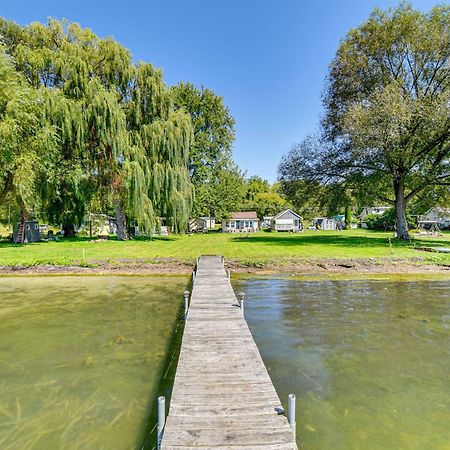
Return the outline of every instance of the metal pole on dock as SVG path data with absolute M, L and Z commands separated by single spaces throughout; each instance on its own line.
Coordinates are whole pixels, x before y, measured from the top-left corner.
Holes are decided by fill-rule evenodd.
M 242 314 L 243 316 L 244 314 L 244 303 L 245 293 L 243 292 L 241 292 L 238 294 L 239 298 L 239 302 Z
M 296 398 L 295 394 L 289 394 L 288 401 L 288 421 L 290 425 L 292 431 L 294 435 L 295 438 L 296 435 L 296 420 L 295 416 L 296 404 Z
M 165 411 L 165 398 L 164 396 L 160 396 L 159 398 L 158 396 L 158 415 L 157 436 L 157 449 L 159 450 L 161 447 L 162 440 L 165 424 L 165 418 L 166 420 Z
M 185 306 L 184 317 L 186 321 L 188 313 L 189 305 L 189 296 L 190 292 L 187 290 L 185 291 L 184 292 L 184 308 Z

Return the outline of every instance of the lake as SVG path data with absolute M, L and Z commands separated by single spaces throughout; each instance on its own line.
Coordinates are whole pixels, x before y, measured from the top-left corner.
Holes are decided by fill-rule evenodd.
M 0 449 L 71 449 L 140 449 L 154 426 L 155 399 L 168 388 L 160 385 L 173 354 L 172 338 L 183 299 L 183 292 L 189 280 L 185 277 L 139 277 L 60 276 L 56 277 L 0 277 Z
M 284 403 L 290 392 L 297 394 L 297 439 L 300 447 L 309 450 L 379 450 L 450 449 L 450 430 L 449 376 L 450 370 L 450 281 L 305 281 L 289 278 L 271 279 L 238 279 L 233 281 L 235 289 L 246 292 L 245 315 L 273 381 Z M 182 326 L 180 319 L 184 290 L 189 281 L 186 277 L 150 276 L 59 276 L 55 277 L 0 277 L 0 449 L 105 449 L 123 450 L 152 448 L 157 395 L 169 396 Z
M 370 449 L 415 450 L 450 449 L 450 281 L 415 282 L 395 281 L 304 281 L 287 279 L 248 279 L 235 282 L 235 289 L 246 292 L 245 316 L 277 390 L 285 405 L 289 392 L 297 395 L 297 440 L 300 448 L 311 450 Z

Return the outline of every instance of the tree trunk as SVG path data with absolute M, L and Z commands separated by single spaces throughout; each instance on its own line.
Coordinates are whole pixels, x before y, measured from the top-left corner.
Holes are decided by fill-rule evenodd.
M 352 219 L 351 209 L 349 205 L 348 205 L 346 206 L 345 207 L 345 229 L 349 230 L 351 227 L 351 217 Z
M 75 229 L 74 224 L 63 224 L 63 227 L 64 237 L 74 237 L 76 233 L 75 234 Z
M 117 234 L 118 239 L 121 240 L 128 240 L 128 234 L 127 230 L 125 214 L 124 215 L 123 209 L 118 199 L 116 198 L 115 198 L 113 203 L 114 203 L 115 214 L 116 218 Z
M 404 180 L 399 180 L 394 182 L 395 198 L 396 224 L 397 234 L 397 238 L 403 240 L 409 240 L 410 238 L 408 231 L 408 226 L 406 218 L 406 205 L 404 191 Z

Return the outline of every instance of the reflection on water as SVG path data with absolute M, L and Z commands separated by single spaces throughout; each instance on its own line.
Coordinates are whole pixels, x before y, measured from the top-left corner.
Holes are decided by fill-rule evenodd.
M 68 277 L 20 278 L 0 278 L 0 449 L 113 449 L 124 450 L 141 448 L 144 434 L 149 427 L 149 408 L 153 404 L 173 332 L 186 282 L 185 278 L 143 277 Z
M 450 282 L 310 281 L 287 280 L 246 280 L 237 282 L 237 288 L 246 292 L 246 318 L 276 387 L 284 402 L 290 392 L 297 393 L 297 439 L 300 447 L 308 450 L 371 449 L 413 450 L 450 449 Z

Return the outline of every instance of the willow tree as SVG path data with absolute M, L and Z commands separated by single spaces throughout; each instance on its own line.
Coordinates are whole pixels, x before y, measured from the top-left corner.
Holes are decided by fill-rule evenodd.
M 44 101 L 46 123 L 56 132 L 59 145 L 40 184 L 44 216 L 54 223 L 62 223 L 66 235 L 74 234 L 74 224 L 80 224 L 84 217 L 91 195 L 99 184 L 105 180 L 116 165 L 120 147 L 126 142 L 126 126 L 125 115 L 118 103 L 119 94 L 114 87 L 123 81 L 112 68 L 111 61 L 128 69 L 131 57 L 121 48 L 114 53 L 118 46 L 110 40 L 100 41 L 91 31 L 81 29 L 78 25 L 52 20 L 45 26 L 39 23 L 34 23 L 27 27 L 21 27 L 3 19 L 0 23 L 0 33 L 9 53 L 13 56 L 16 67 L 36 92 L 40 92 Z
M 192 193 L 186 167 L 192 132 L 189 116 L 180 111 L 175 111 L 171 94 L 163 82 L 161 72 L 148 65 L 134 66 L 128 51 L 110 38 L 100 39 L 90 31 L 75 24 L 50 20 L 46 26 L 36 23 L 26 27 L 20 27 L 8 21 L 0 21 L 0 32 L 10 53 L 14 55 L 16 66 L 36 89 L 42 91 L 45 99 L 47 122 L 56 130 L 59 140 L 59 152 L 47 177 L 41 181 L 48 215 L 54 222 L 59 219 L 69 227 L 76 221 L 81 222 L 92 195 L 100 190 L 106 195 L 105 208 L 109 201 L 114 205 L 120 239 L 126 239 L 126 218 L 136 219 L 143 228 L 150 230 L 156 225 L 158 216 L 165 215 L 175 230 L 184 229 L 190 209 Z
M 26 81 L 22 75 L 16 71 L 10 57 L 6 55 L 4 47 L 0 45 L 0 204 L 16 207 L 19 212 L 21 221 L 27 219 L 30 215 L 39 213 L 39 209 L 37 181 L 42 173 L 47 170 L 50 157 L 55 148 L 55 137 L 52 129 L 44 125 L 43 117 L 42 98 Z
M 351 31 L 341 43 L 336 56 L 330 67 L 329 83 L 325 98 L 326 115 L 324 123 L 329 138 L 339 143 L 346 142 L 337 158 L 342 171 L 358 173 L 368 182 L 375 183 L 384 188 L 385 184 L 390 183 L 390 195 L 382 196 L 384 201 L 395 206 L 398 238 L 405 239 L 409 238 L 405 212 L 406 205 L 418 194 L 437 185 L 450 185 L 450 6 L 439 6 L 424 14 L 403 3 L 397 8 L 384 12 L 377 9 L 366 23 Z
M 193 138 L 193 134 L 190 116 L 183 111 L 175 108 L 173 94 L 164 84 L 162 72 L 149 64 L 142 64 L 137 65 L 131 92 L 131 100 L 127 106 L 127 125 L 130 132 L 130 151 L 126 159 L 125 169 L 126 204 L 129 212 L 146 228 L 152 228 L 158 225 L 156 218 L 166 217 L 170 226 L 177 232 L 186 229 L 192 205 L 193 191 L 187 166 L 189 153 Z

